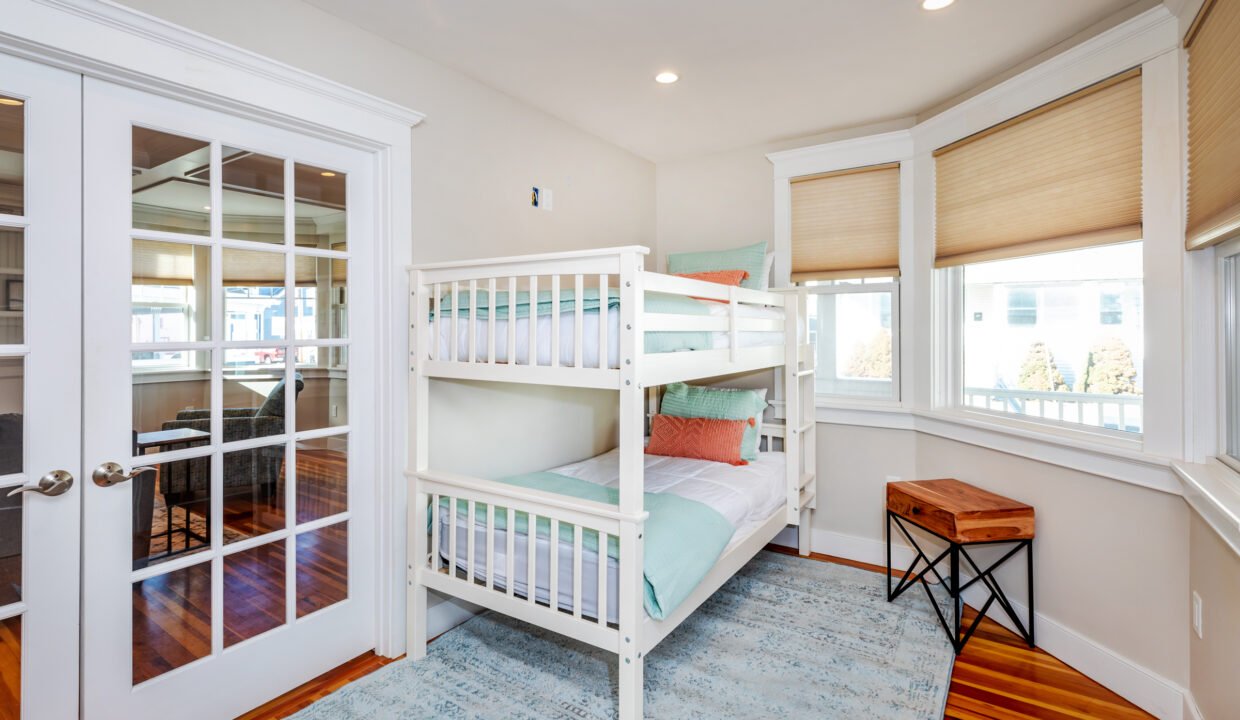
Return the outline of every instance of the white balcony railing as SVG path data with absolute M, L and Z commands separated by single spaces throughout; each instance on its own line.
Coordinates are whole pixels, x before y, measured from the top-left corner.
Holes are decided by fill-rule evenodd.
M 1141 433 L 1143 428 L 1143 414 L 1142 395 L 1126 395 L 967 387 L 964 390 L 964 405 L 968 407 L 1123 431 Z

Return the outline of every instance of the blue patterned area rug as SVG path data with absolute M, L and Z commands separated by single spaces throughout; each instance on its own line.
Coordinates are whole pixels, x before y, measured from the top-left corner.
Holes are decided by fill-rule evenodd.
M 648 655 L 645 667 L 645 717 L 673 720 L 688 718 L 791 718 L 927 720 L 943 718 L 954 655 L 924 593 L 914 589 L 892 604 L 885 601 L 885 582 L 881 574 L 763 551 Z M 339 690 L 295 715 L 296 720 L 388 719 L 417 720 L 433 718 L 599 720 L 616 718 L 616 656 L 495 613 L 487 613 L 470 620 L 432 643 L 426 660 L 395 662 Z

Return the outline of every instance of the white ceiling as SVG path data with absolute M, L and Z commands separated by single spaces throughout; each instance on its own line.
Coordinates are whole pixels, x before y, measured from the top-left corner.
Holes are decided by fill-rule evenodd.
M 960 93 L 1062 41 L 1131 4 L 1133 0 L 960 0 L 943 11 L 925 12 L 915 0 L 358 0 L 308 0 L 311 4 L 464 73 L 629 150 L 657 162 L 914 115 Z M 664 68 L 680 73 L 680 83 L 658 86 L 651 78 Z

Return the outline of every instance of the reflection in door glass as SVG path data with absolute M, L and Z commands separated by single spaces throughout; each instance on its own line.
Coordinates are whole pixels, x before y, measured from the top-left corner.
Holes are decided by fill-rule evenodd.
M 0 344 L 22 344 L 24 335 L 24 230 L 15 228 L 0 228 L 0 289 L 4 293 L 0 300 Z
M 241 250 L 226 247 L 223 251 L 224 333 L 224 341 L 248 341 L 281 339 L 285 338 L 285 255 L 281 253 Z
M 228 647 L 285 624 L 286 617 L 285 602 L 286 598 L 285 585 L 286 564 L 285 539 L 228 555 L 224 559 L 224 646 Z
M 132 537 L 133 566 L 135 570 L 209 549 L 211 532 L 210 513 L 212 457 L 205 456 L 160 463 L 155 470 L 140 473 L 130 482 L 133 494 Z M 224 533 L 226 540 L 230 531 L 225 525 Z
M 211 331 L 210 314 L 210 250 L 209 246 L 135 239 L 132 248 L 131 324 L 131 340 L 135 343 L 158 343 L 209 340 Z
M 223 386 L 224 406 L 224 442 L 232 442 L 284 433 L 286 408 L 284 348 L 225 349 Z M 297 393 L 301 388 L 301 381 L 297 381 Z
M 0 720 L 20 720 L 21 691 L 21 616 L 16 616 L 0 621 Z
M 315 270 L 313 282 L 303 283 L 300 278 L 295 291 L 296 339 L 338 339 L 347 337 L 347 259 L 316 258 L 305 258 L 312 261 Z
M 296 443 L 296 523 L 307 523 L 347 511 L 348 489 L 348 434 L 305 440 Z
M 0 607 L 22 601 L 22 533 L 23 495 L 6 497 L 11 490 L 8 486 L 0 492 Z
M 296 428 L 299 432 L 346 425 L 348 421 L 348 388 L 347 347 L 313 348 L 316 361 L 312 364 L 298 364 L 298 373 L 304 377 L 304 389 L 299 397 L 296 409 Z
M 295 204 L 296 244 L 301 247 L 311 247 L 323 249 L 344 250 L 346 241 L 346 173 L 297 163 L 294 170 L 295 178 Z
M 0 95 L 0 214 L 24 215 L 24 100 Z
M 132 425 L 135 456 L 178 450 L 205 444 L 210 440 L 210 381 L 211 355 L 209 351 L 170 350 L 157 352 L 141 351 L 132 353 Z
M 211 562 L 202 562 L 195 565 L 134 583 L 133 588 L 133 622 L 132 677 L 135 685 L 211 654 Z
M 285 528 L 284 489 L 280 481 L 284 470 L 285 444 L 280 444 L 223 453 L 224 543 L 228 544 Z
M 297 614 L 299 618 L 345 600 L 348 595 L 348 522 L 343 522 L 297 535 L 296 560 L 296 572 Z
M 132 223 L 134 228 L 174 232 L 204 236 L 210 234 L 210 201 L 209 176 L 210 146 L 208 142 L 135 126 L 132 131 Z
M 222 152 L 223 172 L 222 176 L 223 236 L 229 239 L 249 240 L 275 244 L 284 244 L 284 161 L 277 158 L 225 146 Z
M 19 357 L 0 358 L 0 476 L 23 472 L 24 442 L 24 359 Z

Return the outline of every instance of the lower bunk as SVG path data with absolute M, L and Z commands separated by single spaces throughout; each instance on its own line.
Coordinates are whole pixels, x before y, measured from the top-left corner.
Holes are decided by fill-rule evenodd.
M 785 499 L 785 464 L 783 452 L 764 452 L 744 466 L 686 458 L 645 455 L 644 477 L 649 517 L 645 523 L 645 608 L 650 618 L 660 620 L 673 613 L 715 566 L 718 559 L 741 546 L 774 515 L 783 511 Z M 619 543 L 609 535 L 606 552 L 601 554 L 598 534 L 583 530 L 579 549 L 573 526 L 561 525 L 552 533 L 550 518 L 539 518 L 533 537 L 533 563 L 530 557 L 530 522 L 518 513 L 510 547 L 506 507 L 499 506 L 497 521 L 489 524 L 486 509 L 475 506 L 472 520 L 467 506 L 459 503 L 454 516 L 449 498 L 440 499 L 436 547 L 445 572 L 472 573 L 474 582 L 505 594 L 511 585 L 515 597 L 529 600 L 532 585 L 535 604 L 550 607 L 550 597 L 556 597 L 558 610 L 597 621 L 602 616 L 610 625 L 619 623 Z M 611 499 L 619 485 L 619 452 L 614 450 L 587 460 L 512 479 L 506 483 Z M 510 552 L 513 560 L 511 573 L 508 561 Z

